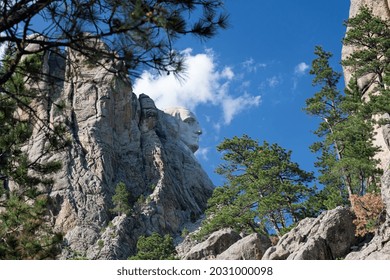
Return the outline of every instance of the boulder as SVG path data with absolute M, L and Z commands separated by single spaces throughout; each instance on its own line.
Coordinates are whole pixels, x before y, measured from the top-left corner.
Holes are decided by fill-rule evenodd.
M 351 260 L 390 260 L 390 171 L 388 168 L 384 173 L 381 179 L 381 193 L 385 208 L 384 214 L 381 218 L 383 223 L 376 231 L 372 239 L 368 242 L 362 244 L 356 247 L 355 250 L 346 256 L 346 259 Z
M 324 212 L 316 218 L 307 218 L 303 220 L 293 229 L 282 237 L 279 241 L 276 246 L 270 247 L 263 256 L 263 260 L 330 260 L 345 257 L 350 251 L 352 246 L 356 245 L 358 240 L 355 236 L 355 225 L 353 224 L 354 216 L 348 208 L 338 207 L 339 208 Z
M 255 233 L 247 236 L 239 240 L 231 246 L 226 250 L 217 256 L 216 259 L 221 260 L 261 260 L 264 254 L 269 247 L 271 247 L 271 243 L 270 239 L 266 236 Z
M 192 260 L 215 259 L 217 255 L 221 254 L 223 252 L 227 249 L 233 244 L 240 239 L 241 239 L 240 235 L 236 232 L 230 229 L 222 229 L 211 234 L 205 241 L 198 244 L 191 248 L 191 249 L 182 259 Z
M 347 255 L 345 259 L 348 260 L 390 260 L 390 221 L 386 221 L 380 228 L 376 233 L 373 239 L 369 242 L 365 244 L 356 250 Z

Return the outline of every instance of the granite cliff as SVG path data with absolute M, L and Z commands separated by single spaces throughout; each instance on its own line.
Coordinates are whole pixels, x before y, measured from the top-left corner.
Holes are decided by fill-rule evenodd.
M 212 183 L 197 161 L 193 154 L 197 149 L 197 137 L 201 132 L 193 114 L 182 108 L 174 108 L 164 112 L 155 107 L 154 101 L 144 94 L 137 96 L 133 93 L 130 81 L 123 73 L 121 63 L 107 59 L 88 60 L 80 53 L 69 51 L 65 57 L 47 51 L 43 60 L 44 71 L 52 77 L 32 86 L 51 96 L 50 102 L 37 101 L 35 106 L 38 115 L 49 123 L 65 123 L 70 145 L 63 151 L 43 160 L 60 160 L 64 167 L 55 177 L 55 183 L 50 192 L 53 203 L 51 208 L 53 224 L 57 230 L 64 233 L 64 248 L 60 258 L 84 257 L 90 259 L 124 259 L 135 253 L 137 237 L 155 232 L 172 234 L 180 244 L 177 248 L 180 257 L 186 259 L 390 259 L 390 128 L 386 126 L 376 126 L 376 145 L 380 146 L 382 151 L 378 156 L 384 171 L 381 190 L 386 209 L 385 221 L 372 239 L 363 242 L 355 237 L 354 215 L 349 209 L 341 207 L 325 212 L 318 217 L 303 219 L 297 227 L 285 235 L 273 247 L 268 237 L 254 234 L 245 237 L 227 228 L 212 234 L 203 242 L 197 244 L 188 238 L 181 242 L 180 234 L 184 228 L 196 230 L 196 221 L 202 217 L 213 188 Z M 131 195 L 132 212 L 128 215 L 119 215 L 111 211 L 115 186 L 123 181 Z M 390 0 L 351 0 L 350 17 L 354 16 L 362 4 L 372 8 L 375 14 L 390 19 Z M 32 160 L 37 159 L 46 145 L 43 128 L 37 125 L 33 137 L 25 148 Z M 359 78 L 359 86 L 368 93 L 373 91 L 370 81 L 376 77 Z M 343 46 L 343 57 L 347 57 L 354 50 L 347 46 Z M 350 69 L 344 69 L 346 84 L 351 76 Z M 101 48 L 106 48 L 99 42 L 89 42 Z M 63 110 L 59 110 L 55 104 L 63 104 Z
M 381 182 L 381 192 L 386 214 L 382 219 L 382 223 L 373 236 L 363 239 L 355 237 L 354 213 L 348 208 L 340 207 L 323 213 L 316 218 L 307 218 L 301 221 L 296 227 L 286 234 L 273 246 L 267 238 L 250 236 L 242 238 L 236 233 L 226 230 L 213 233 L 207 240 L 199 244 L 193 244 L 184 242 L 178 248 L 183 259 L 253 259 L 276 260 L 338 259 L 390 259 L 390 143 L 390 125 L 378 125 L 375 129 L 375 145 L 380 147 L 380 152 L 377 156 L 380 166 L 384 171 Z M 390 19 L 390 0 L 351 0 L 350 17 L 354 17 L 363 5 L 371 8 L 374 14 L 384 19 Z M 363 99 L 375 91 L 375 76 L 371 74 L 358 78 L 358 85 L 364 94 Z M 354 51 L 353 47 L 344 45 L 342 49 L 342 58 L 346 58 Z M 347 86 L 353 71 L 345 66 L 344 71 L 345 82 Z M 390 118 L 388 115 L 382 115 L 375 118 Z M 245 258 L 244 252 L 247 254 Z
M 64 247 L 61 258 L 84 257 L 90 259 L 124 259 L 135 253 L 135 247 L 138 237 L 156 232 L 176 236 L 180 235 L 184 224 L 198 219 L 205 209 L 207 200 L 212 192 L 213 184 L 196 160 L 193 153 L 197 150 L 198 137 L 201 132 L 193 114 L 182 108 L 166 113 L 156 108 L 154 102 L 146 95 L 142 94 L 137 97 L 133 92 L 128 78 L 121 73 L 122 67 L 120 63 L 105 59 L 90 62 L 80 53 L 69 51 L 65 57 L 49 52 L 45 54 L 43 64 L 45 70 L 51 78 L 37 84 L 30 85 L 51 96 L 50 102 L 36 102 L 35 107 L 39 117 L 49 123 L 66 123 L 67 138 L 70 144 L 65 150 L 45 159 L 62 161 L 62 169 L 55 177 L 55 182 L 49 193 L 53 201 L 52 210 L 52 220 L 56 230 L 64 233 Z M 131 195 L 132 212 L 128 215 L 118 215 L 110 210 L 113 208 L 112 198 L 116 185 L 123 181 Z M 37 159 L 45 146 L 44 129 L 37 124 L 32 137 L 26 148 L 32 161 Z M 89 42 L 102 48 L 106 47 L 99 42 Z M 58 110 L 58 104 L 62 104 L 63 110 Z
M 381 182 L 381 192 L 386 214 L 385 221 L 376 233 L 373 239 L 368 243 L 347 255 L 345 259 L 390 259 L 390 175 L 390 170 L 389 166 L 390 162 L 390 125 L 384 125 L 375 127 L 376 137 L 374 144 L 381 148 L 381 152 L 377 155 L 381 166 L 384 171 Z M 372 9 L 373 13 L 383 19 L 390 20 L 390 0 L 351 0 L 350 13 L 350 17 L 355 16 L 359 10 L 360 7 L 364 5 Z M 358 82 L 359 86 L 363 91 L 366 96 L 371 93 L 375 94 L 375 84 L 376 76 L 370 74 L 359 78 Z M 349 46 L 343 46 L 342 53 L 343 58 L 345 58 L 355 50 Z M 346 67 L 345 66 L 344 71 L 345 82 L 348 83 L 351 76 L 351 70 Z M 377 118 L 384 118 L 389 119 L 390 117 L 387 113 L 386 115 L 377 116 Z

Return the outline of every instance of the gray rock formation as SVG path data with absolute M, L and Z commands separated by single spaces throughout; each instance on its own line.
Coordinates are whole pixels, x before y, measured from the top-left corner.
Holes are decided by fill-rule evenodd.
M 333 210 L 327 211 L 316 218 L 307 218 L 303 220 L 293 229 L 282 237 L 279 241 L 276 246 L 270 247 L 263 256 L 263 260 L 330 260 L 345 257 L 350 251 L 352 246 L 356 245 L 358 241 L 355 235 L 355 225 L 353 224 L 354 216 L 348 208 L 339 207 Z
M 357 252 L 351 252 L 345 259 L 390 259 L 390 193 L 390 172 L 389 168 L 390 160 L 390 130 L 389 126 L 377 126 L 375 129 L 376 136 L 374 145 L 379 146 L 381 150 L 377 157 L 380 160 L 382 169 L 384 170 L 384 174 L 382 178 L 381 192 L 387 214 L 386 221 L 376 233 L 373 239 L 367 244 L 360 248 Z M 355 16 L 362 5 L 366 5 L 372 9 L 374 13 L 384 19 L 390 20 L 390 0 L 351 0 L 350 17 Z M 372 76 L 367 75 L 359 78 L 359 85 L 361 89 L 363 89 L 366 95 L 374 92 L 375 86 L 371 84 L 370 80 L 377 78 Z M 342 55 L 344 59 L 355 50 L 350 46 L 343 46 Z M 344 73 L 346 84 L 350 79 L 352 74 L 350 69 L 344 67 Z M 381 116 L 377 116 L 377 118 L 390 118 L 387 114 Z
M 345 260 L 390 260 L 390 225 L 387 220 L 376 233 L 374 237 L 370 242 L 363 245 L 356 251 L 350 253 L 346 256 Z
M 70 145 L 65 151 L 46 157 L 40 158 L 46 144 L 45 129 L 39 122 L 34 123 L 34 132 L 30 142 L 24 148 L 29 152 L 30 160 L 60 160 L 64 167 L 55 177 L 55 182 L 49 194 L 53 200 L 51 211 L 55 229 L 65 234 L 65 243 L 61 258 L 124 259 L 135 253 L 135 245 L 139 236 L 158 232 L 163 234 L 168 233 L 178 238 L 184 228 L 201 217 L 212 192 L 213 185 L 192 153 L 197 149 L 197 138 L 201 132 L 193 115 L 187 112 L 183 116 L 175 111 L 161 112 L 147 95 L 142 94 L 138 97 L 132 92 L 131 83 L 123 72 L 121 63 L 102 57 L 94 61 L 88 60 L 80 53 L 69 51 L 65 59 L 52 52 L 44 53 L 43 62 L 45 78 L 37 84 L 27 85 L 31 88 L 39 88 L 42 95 L 52 97 L 49 101 L 43 98 L 33 104 L 39 118 L 49 124 L 60 123 L 65 124 Z M 346 259 L 390 259 L 390 171 L 388 167 L 390 160 L 390 127 L 377 127 L 375 144 L 383 148 L 379 158 L 385 171 L 382 181 L 382 195 L 387 209 L 387 219 L 370 242 L 362 246 L 356 246 L 358 241 L 354 234 L 353 215 L 348 209 L 338 208 L 324 213 L 318 217 L 301 221 L 297 227 L 281 238 L 276 246 L 271 247 L 268 239 L 254 234 L 243 238 L 233 230 L 224 230 L 213 233 L 206 241 L 196 244 L 188 238 L 177 247 L 183 259 L 333 259 L 346 257 Z M 128 215 L 117 215 L 111 211 L 113 207 L 112 198 L 116 185 L 123 181 L 131 195 L 132 213 Z M 355 15 L 361 5 L 367 5 L 383 18 L 390 18 L 390 0 L 351 0 L 350 16 Z M 371 91 L 371 75 L 359 78 L 359 86 L 367 92 Z M 351 47 L 343 46 L 343 58 L 354 52 Z M 347 84 L 351 76 L 349 69 L 344 69 Z M 100 41 L 90 43 L 105 49 Z M 193 130 L 184 123 L 191 123 Z M 356 249 L 350 253 L 352 247 Z
M 350 12 L 349 17 L 354 17 L 362 6 L 366 6 L 372 9 L 374 14 L 384 19 L 390 19 L 390 0 L 351 0 Z M 375 129 L 376 136 L 375 138 L 374 145 L 379 146 L 381 150 L 376 157 L 380 160 L 382 169 L 386 170 L 388 168 L 390 161 L 390 140 L 388 130 L 389 132 L 389 128 L 384 126 L 377 126 Z M 365 99 L 369 93 L 373 93 L 376 85 L 372 82 L 376 80 L 376 76 L 372 74 L 368 74 L 362 77 L 358 77 L 358 84 L 361 90 L 363 90 L 364 95 Z M 344 59 L 354 52 L 354 47 L 350 46 L 344 45 L 342 49 L 342 58 Z M 353 70 L 348 67 L 344 67 L 344 78 L 346 86 L 347 86 L 351 78 Z M 377 118 L 389 118 L 389 116 L 377 116 Z
M 222 229 L 211 234 L 205 241 L 195 245 L 183 258 L 187 260 L 195 260 L 214 259 L 220 254 L 230 247 L 233 244 L 241 238 L 239 234 L 234 231 L 230 229 Z
M 55 86 L 47 83 L 46 88 L 52 98 L 50 102 L 36 104 L 40 117 L 50 123 L 62 123 L 66 125 L 70 145 L 66 150 L 44 159 L 57 160 L 63 162 L 63 168 L 55 177 L 55 183 L 50 192 L 54 202 L 51 210 L 56 230 L 65 233 L 65 248 L 61 258 L 80 256 L 90 259 L 123 259 L 134 253 L 137 237 L 155 232 L 179 235 L 184 223 L 196 220 L 203 212 L 213 188 L 212 183 L 195 158 L 192 151 L 181 139 L 177 119 L 157 109 L 153 101 L 148 96 L 141 94 L 138 98 L 132 91 L 130 82 L 122 72 L 122 64 L 106 58 L 89 61 L 80 53 L 69 51 L 65 60 L 53 53 L 47 56 L 49 71 L 63 76 Z M 112 199 L 115 187 L 119 182 L 123 182 L 131 194 L 132 212 L 129 216 L 117 216 L 109 210 L 113 208 Z M 42 129 L 36 128 L 31 140 L 26 147 L 32 160 L 37 159 L 45 145 Z M 59 111 L 56 104 L 65 104 L 65 109 Z M 105 48 L 99 41 L 90 43 Z
M 266 251 L 271 245 L 271 241 L 267 236 L 254 233 L 250 235 L 243 237 L 230 229 L 222 229 L 211 234 L 205 241 L 201 242 L 196 241 L 191 238 L 191 234 L 186 237 L 185 239 L 180 241 L 176 249 L 180 258 L 185 259 L 197 260 L 204 259 L 233 260 L 260 260 Z
M 382 186 L 381 191 L 383 200 L 385 205 L 387 217 L 384 217 L 386 220 L 377 231 L 375 235 L 371 241 L 358 249 L 358 250 L 347 255 L 345 259 L 354 260 L 369 259 L 376 260 L 390 260 L 390 220 L 389 216 L 390 202 L 390 171 L 388 168 L 382 177 Z
M 266 236 L 257 234 L 258 233 L 254 233 L 239 240 L 232 245 L 226 250 L 217 256 L 216 259 L 221 260 L 261 260 L 264 254 L 269 247 L 271 247 L 271 243 L 270 239 Z

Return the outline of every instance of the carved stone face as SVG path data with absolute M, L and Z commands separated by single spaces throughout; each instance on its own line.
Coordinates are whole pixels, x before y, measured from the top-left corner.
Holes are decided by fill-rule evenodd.
M 182 141 L 194 152 L 198 151 L 199 145 L 199 136 L 203 133 L 196 118 L 194 114 L 185 108 L 179 107 L 175 108 L 171 108 L 164 110 L 164 112 L 174 117 L 178 120 L 179 130 L 179 134 Z

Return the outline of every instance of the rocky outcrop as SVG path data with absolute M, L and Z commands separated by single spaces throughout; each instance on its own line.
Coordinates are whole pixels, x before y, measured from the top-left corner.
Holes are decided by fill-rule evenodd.
M 195 245 L 182 259 L 192 260 L 215 259 L 217 255 L 223 252 L 227 249 L 233 244 L 241 238 L 239 234 L 234 231 L 230 229 L 222 229 L 211 234 L 205 241 Z
M 269 247 L 271 247 L 271 243 L 270 239 L 266 236 L 257 234 L 257 232 L 247 236 L 239 240 L 228 248 L 228 249 L 224 251 L 215 258 L 221 260 L 261 260 L 264 254 Z
M 382 177 L 382 186 L 381 191 L 383 200 L 385 205 L 387 217 L 382 217 L 386 220 L 375 233 L 375 235 L 369 243 L 364 244 L 355 251 L 347 255 L 346 259 L 353 260 L 371 259 L 372 260 L 390 260 L 390 220 L 389 216 L 390 206 L 390 171 L 388 168 Z
M 372 9 L 373 13 L 383 19 L 390 20 L 390 0 L 351 0 L 350 10 L 349 17 L 354 17 L 359 11 L 360 7 L 366 6 Z M 389 131 L 390 131 L 388 126 L 377 126 L 375 130 L 376 137 L 375 135 L 374 145 L 380 147 L 381 151 L 377 155 L 377 157 L 380 161 L 382 169 L 387 170 L 390 162 L 390 137 Z M 372 74 L 368 74 L 362 77 L 358 77 L 358 84 L 360 88 L 364 94 L 364 98 L 368 97 L 368 93 L 374 93 L 376 85 L 372 82 L 377 78 Z M 354 52 L 355 48 L 352 46 L 347 45 L 343 45 L 342 52 L 342 59 L 346 58 Z M 344 77 L 345 83 L 347 86 L 351 78 L 353 70 L 348 67 L 344 67 Z M 377 116 L 377 118 L 385 118 L 390 119 L 390 117 L 386 115 L 381 116 Z
M 178 254 L 182 259 L 193 260 L 215 259 L 220 260 L 260 260 L 266 251 L 271 245 L 271 241 L 267 236 L 254 233 L 244 237 L 242 237 L 236 232 L 230 229 L 222 229 L 213 233 L 204 241 L 199 243 L 199 242 L 192 240 L 191 235 L 187 236 L 176 248 Z
M 362 6 L 366 6 L 373 10 L 374 14 L 384 19 L 390 19 L 390 0 L 351 0 L 349 15 L 349 19 L 353 17 L 359 12 L 359 10 Z M 353 47 L 344 45 L 342 49 L 342 55 L 343 59 L 350 55 L 354 51 Z M 344 77 L 347 86 L 352 74 L 348 69 L 344 69 Z
M 95 61 L 87 60 L 82 54 L 69 50 L 65 60 L 53 52 L 45 58 L 51 74 L 62 75 L 54 87 L 49 83 L 45 86 L 51 97 L 50 102 L 36 104 L 39 116 L 49 124 L 60 123 L 65 125 L 69 144 L 66 150 L 39 160 L 58 160 L 63 164 L 63 168 L 55 177 L 55 182 L 50 191 L 50 196 L 53 200 L 52 212 L 55 229 L 65 234 L 65 247 L 61 258 L 69 258 L 80 256 L 90 259 L 123 259 L 134 253 L 137 238 L 141 235 L 146 235 L 156 232 L 164 234 L 180 235 L 184 223 L 197 219 L 203 212 L 213 188 L 212 183 L 195 158 L 193 152 L 181 138 L 178 119 L 157 109 L 153 101 L 146 95 L 141 94 L 138 98 L 133 92 L 129 81 L 123 73 L 121 63 L 105 58 L 99 58 Z M 119 216 L 111 211 L 113 207 L 112 198 L 116 185 L 123 181 L 131 195 L 132 214 Z M 29 155 L 32 160 L 38 159 L 46 144 L 42 129 L 37 128 L 25 149 L 29 151 Z M 90 43 L 102 48 L 106 48 L 103 43 L 97 41 Z
M 355 236 L 355 225 L 353 224 L 354 216 L 347 208 L 339 207 L 333 210 L 327 211 L 316 218 L 307 218 L 303 220 L 293 229 L 282 237 L 276 245 L 268 249 L 263 256 L 263 260 L 330 260 L 345 257 L 350 251 L 352 246 L 356 245 L 358 240 Z
M 389 168 L 390 160 L 390 130 L 389 126 L 377 126 L 375 129 L 375 138 L 374 145 L 379 146 L 381 150 L 378 154 L 377 157 L 380 161 L 381 168 L 385 171 L 382 177 L 381 192 L 387 215 L 384 219 L 387 219 L 376 233 L 373 239 L 368 243 L 358 249 L 358 251 L 350 253 L 346 258 L 349 259 L 388 259 L 390 250 L 389 238 L 390 234 L 390 172 Z M 374 14 L 388 20 L 390 19 L 390 0 L 351 0 L 350 17 L 355 16 L 358 12 L 360 7 L 363 5 L 367 6 L 372 9 Z M 366 96 L 370 93 L 375 93 L 375 85 L 370 82 L 377 77 L 371 75 L 368 75 L 358 78 L 358 86 L 362 89 Z M 343 45 L 342 56 L 344 59 L 354 51 L 353 47 Z M 352 75 L 351 69 L 347 68 L 344 68 L 344 74 L 346 85 L 348 83 Z M 377 116 L 375 117 L 390 119 L 390 116 L 386 115 Z
M 345 260 L 390 260 L 390 225 L 387 220 L 380 228 L 376 233 L 374 237 L 370 242 L 366 243 L 361 246 L 357 247 L 357 250 L 352 252 L 346 256 Z

